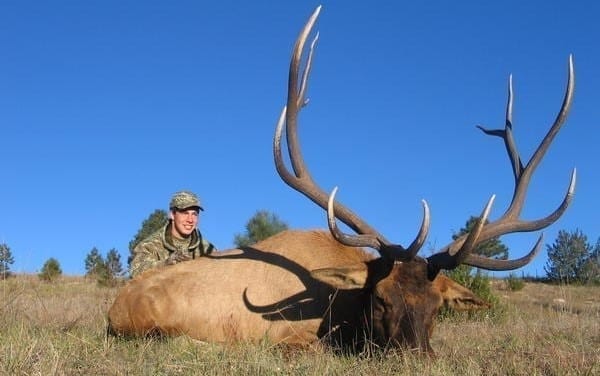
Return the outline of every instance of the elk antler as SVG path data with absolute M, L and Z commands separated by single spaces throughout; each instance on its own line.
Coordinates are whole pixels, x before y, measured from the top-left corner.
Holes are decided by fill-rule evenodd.
M 346 207 L 335 201 L 336 187 L 328 199 L 326 192 L 316 185 L 305 165 L 301 153 L 297 136 L 297 121 L 300 109 L 308 103 L 305 96 L 317 35 L 311 45 L 302 74 L 299 88 L 298 83 L 300 63 L 305 43 L 322 8 L 318 7 L 311 16 L 297 39 L 290 64 L 287 106 L 283 109 L 277 125 L 274 140 L 274 152 L 276 169 L 281 177 L 288 185 L 302 193 L 322 208 L 327 208 L 330 231 L 338 241 L 351 246 L 367 246 L 378 250 L 383 257 L 405 261 L 412 259 L 423 245 L 429 228 L 429 209 L 427 203 L 423 200 L 424 214 L 419 233 L 411 245 L 406 249 L 399 245 L 391 244 L 378 232 Z M 522 258 L 513 260 L 497 260 L 470 253 L 481 243 L 495 237 L 509 233 L 538 231 L 550 225 L 560 218 L 571 202 L 575 190 L 576 172 L 574 168 L 566 195 L 556 210 L 546 217 L 535 220 L 526 221 L 519 218 L 522 210 L 530 179 L 566 118 L 572 102 L 574 87 L 573 57 L 569 56 L 569 63 L 567 88 L 561 108 L 554 123 L 524 168 L 516 148 L 512 133 L 512 76 L 510 77 L 505 130 L 488 130 L 478 126 L 486 134 L 501 137 L 504 141 L 513 170 L 515 181 L 515 187 L 512 200 L 506 212 L 497 221 L 486 223 L 493 201 L 494 195 L 488 202 L 482 214 L 472 230 L 441 249 L 442 250 L 427 258 L 432 279 L 442 269 L 453 269 L 462 263 L 489 270 L 512 270 L 523 266 L 530 262 L 539 250 L 542 243 L 541 235 L 534 248 Z M 289 172 L 284 165 L 281 149 L 281 139 L 284 123 L 286 128 L 288 150 L 294 173 Z M 343 222 L 359 235 L 350 235 L 342 233 L 337 227 L 336 218 Z
M 283 108 L 276 129 L 273 148 L 276 169 L 284 182 L 307 197 L 323 209 L 328 209 L 328 196 L 314 181 L 305 165 L 300 148 L 297 133 L 298 116 L 301 109 L 309 102 L 306 98 L 306 92 L 315 46 L 318 39 L 318 33 L 311 44 L 299 84 L 299 73 L 304 46 L 308 37 L 311 32 L 321 10 L 320 5 L 312 14 L 297 38 L 290 63 L 287 106 Z M 389 243 L 383 236 L 349 209 L 338 202 L 330 204 L 335 208 L 335 216 L 359 235 L 351 236 L 344 235 L 337 231 L 332 233 L 340 242 L 355 246 L 367 246 L 378 250 L 382 257 L 391 259 L 406 260 L 412 259 L 423 245 L 429 228 L 429 208 L 423 200 L 424 216 L 418 235 L 409 248 Z M 283 160 L 281 148 L 281 140 L 284 124 L 290 161 L 293 169 L 293 173 L 286 168 Z
M 571 54 L 568 64 L 568 77 L 566 91 L 561 108 L 552 126 L 524 168 L 512 136 L 512 115 L 513 99 L 512 74 L 509 79 L 505 129 L 489 130 L 477 125 L 485 134 L 501 137 L 504 141 L 507 152 L 512 166 L 515 182 L 515 186 L 512 200 L 507 210 L 498 220 L 485 224 L 475 244 L 467 245 L 465 234 L 443 248 L 442 251 L 429 257 L 428 261 L 435 274 L 441 269 L 451 269 L 462 263 L 489 270 L 511 270 L 524 266 L 532 260 L 541 247 L 543 235 L 540 236 L 533 249 L 522 258 L 513 260 L 500 260 L 488 258 L 470 253 L 478 244 L 495 237 L 514 232 L 530 232 L 539 230 L 549 226 L 561 217 L 569 205 L 574 194 L 576 178 L 576 168 L 572 172 L 569 186 L 566 194 L 558 208 L 546 217 L 535 220 L 526 221 L 519 218 L 523 207 L 530 179 L 556 135 L 565 121 L 573 99 L 574 79 L 573 58 Z

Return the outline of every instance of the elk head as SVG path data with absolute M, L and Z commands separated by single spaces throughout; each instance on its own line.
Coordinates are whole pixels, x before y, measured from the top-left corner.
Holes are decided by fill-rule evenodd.
M 524 266 L 532 260 L 541 247 L 542 235 L 528 254 L 518 259 L 500 261 L 471 253 L 482 242 L 509 233 L 538 231 L 552 224 L 564 213 L 571 201 L 574 191 L 576 174 L 573 169 L 568 190 L 558 208 L 546 217 L 534 220 L 522 220 L 520 216 L 531 177 L 566 118 L 571 104 L 574 86 L 573 59 L 569 57 L 568 80 L 564 100 L 556 119 L 529 161 L 524 166 L 517 150 L 512 133 L 512 77 L 509 81 L 509 89 L 505 129 L 489 130 L 479 127 L 486 134 L 500 137 L 504 142 L 513 170 L 515 185 L 512 201 L 504 214 L 494 221 L 488 221 L 494 197 L 489 200 L 475 226 L 470 232 L 439 249 L 431 256 L 424 258 L 417 255 L 424 243 L 429 229 L 430 217 L 428 205 L 423 200 L 423 220 L 415 240 L 407 247 L 392 243 L 371 226 L 335 199 L 337 188 L 329 195 L 315 183 L 303 160 L 297 136 L 298 116 L 302 108 L 307 104 L 306 90 L 318 33 L 313 40 L 302 65 L 304 47 L 320 12 L 319 6 L 310 17 L 297 39 L 294 47 L 289 70 L 287 105 L 283 109 L 277 125 L 274 140 L 274 153 L 276 169 L 284 182 L 327 211 L 328 223 L 331 234 L 341 243 L 351 246 L 372 248 L 382 256 L 371 264 L 350 265 L 344 268 L 328 268 L 312 271 L 312 276 L 339 289 L 363 289 L 369 296 L 370 303 L 363 314 L 367 318 L 371 341 L 382 346 L 399 346 L 432 353 L 429 340 L 436 314 L 444 299 L 440 285 L 445 277 L 437 277 L 440 270 L 451 270 L 463 264 L 489 270 L 511 270 Z M 282 157 L 281 139 L 285 129 L 287 146 L 293 172 L 287 169 Z M 339 219 L 357 234 L 348 234 L 341 232 L 336 223 Z M 469 303 L 456 301 L 457 305 Z

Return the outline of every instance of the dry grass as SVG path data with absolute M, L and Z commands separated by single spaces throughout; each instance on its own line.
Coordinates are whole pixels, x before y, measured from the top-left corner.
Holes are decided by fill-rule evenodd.
M 174 375 L 398 375 L 600 375 L 600 287 L 553 286 L 530 283 L 521 291 L 513 292 L 504 289 L 500 281 L 493 288 L 502 299 L 502 315 L 492 315 L 474 320 L 456 318 L 440 321 L 431 343 L 438 354 L 435 360 L 409 354 L 394 353 L 365 358 L 354 356 L 335 356 L 325 349 L 293 350 L 266 344 L 226 346 L 202 343 L 184 337 L 161 340 L 122 340 L 104 337 L 105 314 L 115 294 L 115 289 L 99 288 L 94 283 L 78 278 L 64 278 L 54 284 L 45 284 L 30 276 L 20 276 L 0 282 L 0 375 L 158 375 L 163 374 Z

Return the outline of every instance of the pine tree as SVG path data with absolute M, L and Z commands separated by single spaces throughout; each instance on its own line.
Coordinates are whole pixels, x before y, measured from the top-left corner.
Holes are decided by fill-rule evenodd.
M 585 284 L 591 284 L 600 285 L 600 239 L 598 239 L 589 256 L 585 261 L 582 266 L 580 275 L 581 282 Z
M 265 210 L 259 210 L 249 220 L 246 225 L 246 232 L 243 234 L 236 234 L 234 240 L 235 247 L 240 247 L 249 246 L 287 229 L 288 225 L 277 217 L 278 216 Z
M 121 276 L 123 272 L 123 268 L 121 262 L 121 257 L 117 250 L 113 248 L 107 254 L 105 263 L 109 273 L 114 278 Z
M 583 275 L 584 267 L 592 252 L 592 246 L 588 243 L 587 236 L 583 234 L 580 230 L 576 230 L 570 233 L 564 230 L 560 230 L 556 240 L 552 245 L 547 245 L 548 259 L 545 268 L 548 278 L 553 281 L 564 283 L 583 282 Z
M 94 274 L 96 281 L 98 285 L 103 287 L 107 287 L 116 286 L 117 280 L 111 272 L 108 267 L 106 263 L 101 263 L 103 264 L 98 264 Z
M 143 221 L 141 227 L 138 231 L 134 238 L 130 241 L 129 246 L 130 254 L 127 261 L 129 267 L 133 258 L 133 251 L 138 244 L 142 241 L 148 237 L 153 233 L 163 227 L 168 221 L 168 214 L 165 210 L 157 209 L 152 213 L 150 214 L 148 218 Z
M 52 282 L 56 280 L 61 274 L 62 276 L 62 271 L 59 262 L 53 258 L 49 258 L 44 264 L 38 276 L 42 280 L 48 282 Z
M 11 251 L 9 247 L 5 242 L 0 245 L 0 279 L 5 279 L 11 275 L 10 270 L 10 265 L 14 264 L 14 259 L 12 255 Z
M 99 251 L 96 247 L 93 247 L 91 251 L 88 254 L 85 259 L 85 264 L 86 276 L 94 275 L 98 273 L 104 265 L 105 263 L 103 258 Z
M 499 259 L 508 259 L 508 249 L 501 241 L 497 236 L 486 241 L 481 243 L 474 249 L 472 253 L 488 257 Z M 461 236 L 470 232 L 480 218 L 471 216 L 467 221 L 464 228 L 463 228 L 456 234 L 451 237 L 455 240 Z M 486 225 L 488 222 L 486 220 Z

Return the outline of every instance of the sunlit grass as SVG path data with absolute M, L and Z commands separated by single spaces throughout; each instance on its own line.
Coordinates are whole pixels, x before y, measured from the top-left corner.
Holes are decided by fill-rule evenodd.
M 467 317 L 453 317 L 439 322 L 431 342 L 438 355 L 433 359 L 416 355 L 391 352 L 370 357 L 334 355 L 327 348 L 293 349 L 263 344 L 245 344 L 225 345 L 202 343 L 186 337 L 126 340 L 105 336 L 106 312 L 116 292 L 114 288 L 99 288 L 95 282 L 73 277 L 63 277 L 55 284 L 47 284 L 29 276 L 18 276 L 0 283 L 0 375 L 126 375 L 399 375 L 600 375 L 600 287 L 553 286 L 528 282 L 521 291 L 512 291 L 498 282 L 493 285 L 503 307 L 502 318 L 479 316 L 474 320 Z

